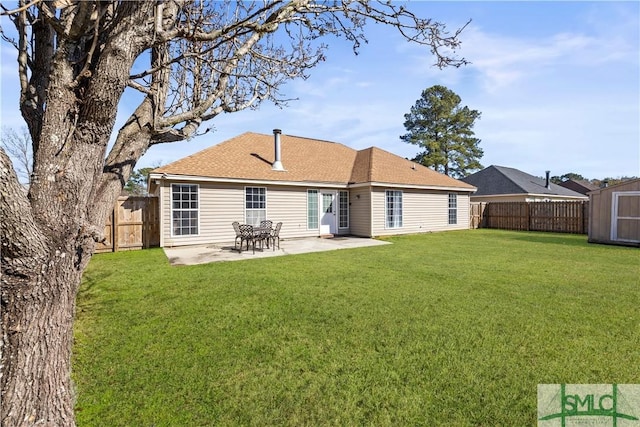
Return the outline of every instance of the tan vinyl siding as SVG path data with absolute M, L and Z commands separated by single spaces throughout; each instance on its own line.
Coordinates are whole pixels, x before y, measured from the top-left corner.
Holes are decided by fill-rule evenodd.
M 244 186 L 218 184 L 214 186 L 207 183 L 199 183 L 199 234 L 195 236 L 171 236 L 171 182 L 163 188 L 162 195 L 163 199 L 162 203 L 163 211 L 161 216 L 162 222 L 163 246 L 199 245 L 220 242 L 233 242 L 235 236 L 231 223 L 235 221 L 243 222 L 244 216 Z
M 319 227 L 314 229 L 307 229 L 307 190 L 317 190 L 319 194 L 324 189 L 321 187 L 312 187 L 274 186 L 272 187 L 267 187 L 267 218 L 271 220 L 275 223 L 280 222 L 284 222 L 280 233 L 283 239 L 290 238 L 313 237 L 320 235 Z M 345 234 L 349 234 L 350 228 L 340 228 L 338 233 Z M 336 201 L 338 198 L 338 193 L 336 190 Z
M 180 182 L 171 182 L 164 185 L 162 195 L 162 246 L 173 246 L 215 244 L 233 242 L 235 236 L 232 226 L 232 222 L 237 221 L 241 223 L 245 221 L 245 185 L 226 184 L 198 183 L 199 189 L 199 236 L 171 236 L 171 184 Z M 284 222 L 280 233 L 281 239 L 319 236 L 319 229 L 307 229 L 307 189 L 322 189 L 320 188 L 293 187 L 254 185 L 266 188 L 266 217 L 274 223 Z M 350 229 L 340 229 L 341 233 L 347 234 Z
M 315 188 L 297 187 L 267 187 L 267 218 L 275 223 L 279 222 L 283 222 L 283 224 L 280 235 L 282 239 L 319 236 L 319 229 L 307 230 L 307 190 Z
M 402 190 L 403 212 L 403 226 L 399 228 L 385 228 L 385 188 L 368 186 L 349 189 L 349 229 L 338 229 L 339 233 L 366 237 L 460 229 L 466 229 L 469 225 L 469 195 L 465 193 L 457 193 L 457 224 L 448 224 L 448 196 L 451 191 L 421 190 Z M 164 182 L 160 192 L 162 200 L 161 224 L 162 232 L 161 246 L 203 245 L 210 244 L 227 244 L 233 242 L 235 235 L 231 224 L 235 221 L 245 222 L 245 184 L 198 183 L 199 195 L 199 234 L 195 236 L 171 236 L 171 184 L 180 182 Z M 253 185 L 266 188 L 266 217 L 274 223 L 282 222 L 281 239 L 309 237 L 319 236 L 319 229 L 307 229 L 307 190 L 312 189 L 321 192 L 323 187 L 310 187 Z
M 458 193 L 457 202 L 457 224 L 448 224 L 448 195 L 452 192 L 442 191 L 416 190 L 402 190 L 402 201 L 403 208 L 402 217 L 402 227 L 396 228 L 386 228 L 385 193 L 385 188 L 376 188 L 372 193 L 372 207 L 373 227 L 372 234 L 375 236 L 404 234 L 461 229 L 469 229 L 469 196 L 465 193 Z
M 350 230 L 353 235 L 364 237 L 372 237 L 371 218 L 371 187 L 367 187 L 363 188 L 352 189 L 350 192 Z

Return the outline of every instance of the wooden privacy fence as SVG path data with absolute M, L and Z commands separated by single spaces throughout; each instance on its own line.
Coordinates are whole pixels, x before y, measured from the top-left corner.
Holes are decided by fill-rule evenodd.
M 482 228 L 486 228 L 483 222 L 484 218 L 484 212 L 487 203 L 471 203 L 470 208 L 470 228 L 473 229 Z
M 160 244 L 158 201 L 158 197 L 144 197 L 120 196 L 117 201 L 111 214 L 107 219 L 105 226 L 105 242 L 96 244 L 96 253 L 135 250 L 156 246 Z
M 588 201 L 549 201 L 547 202 L 504 202 L 472 203 L 472 227 L 477 224 L 475 228 L 487 228 L 528 231 L 540 231 L 587 234 L 588 230 Z M 478 218 L 473 218 L 477 211 Z

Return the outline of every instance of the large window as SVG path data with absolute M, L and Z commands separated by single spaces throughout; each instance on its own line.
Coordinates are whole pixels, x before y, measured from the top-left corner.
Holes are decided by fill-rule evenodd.
M 262 187 L 245 187 L 245 223 L 251 225 L 258 226 L 262 220 L 266 220 L 266 188 Z
M 339 228 L 348 228 L 349 226 L 348 216 L 349 212 L 349 193 L 346 191 L 339 191 Z
M 386 228 L 398 228 L 402 227 L 402 191 L 394 190 L 386 190 Z
M 457 224 L 457 195 L 452 193 L 451 192 L 448 196 L 448 223 L 451 224 Z
M 307 190 L 307 229 L 318 229 L 318 190 Z
M 198 189 L 198 185 L 176 184 L 171 184 L 172 210 L 172 236 L 198 235 L 199 230 L 198 222 L 199 212 Z

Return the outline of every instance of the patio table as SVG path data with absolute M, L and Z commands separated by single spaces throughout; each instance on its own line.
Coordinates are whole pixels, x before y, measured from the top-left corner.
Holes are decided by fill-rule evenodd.
M 267 241 L 267 248 L 269 248 L 269 237 L 273 229 L 270 227 L 253 226 L 248 224 L 243 224 L 238 227 L 241 233 L 241 241 L 239 249 L 239 252 L 242 252 L 242 242 L 245 241 L 247 242 L 247 251 L 250 241 L 253 245 L 253 251 L 255 254 L 255 245 L 257 241 L 259 241 L 262 249 L 262 245 L 265 240 Z

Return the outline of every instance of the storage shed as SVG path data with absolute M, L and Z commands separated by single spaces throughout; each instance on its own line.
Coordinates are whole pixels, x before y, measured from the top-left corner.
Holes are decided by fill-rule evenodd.
M 634 179 L 609 187 L 599 189 L 589 193 L 590 205 L 588 241 L 594 243 L 614 244 L 640 247 L 640 179 Z

